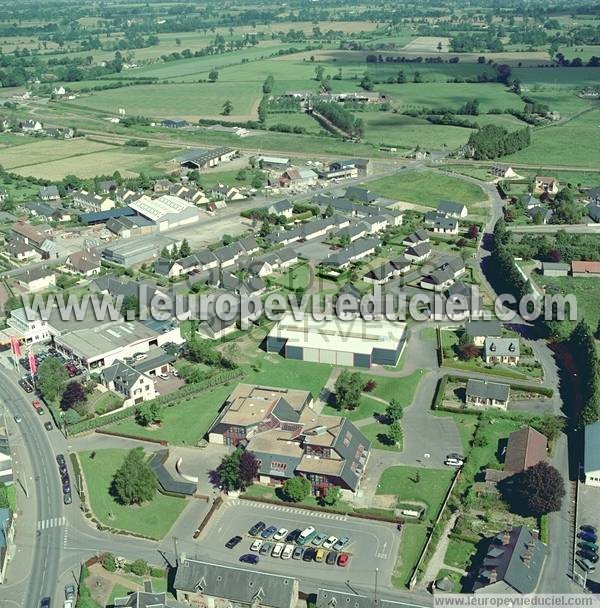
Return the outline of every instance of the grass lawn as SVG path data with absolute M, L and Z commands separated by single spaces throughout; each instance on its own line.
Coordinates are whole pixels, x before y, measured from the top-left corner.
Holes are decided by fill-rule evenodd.
M 88 398 L 90 405 L 93 405 L 94 411 L 98 414 L 102 414 L 116 409 L 122 405 L 123 401 L 118 395 L 110 391 L 103 393 L 96 391 Z
M 427 529 L 425 525 L 409 523 L 405 525 L 403 530 L 398 553 L 392 576 L 392 584 L 397 588 L 405 587 L 408 583 L 411 575 L 424 545 L 427 534 Z
M 361 427 L 360 430 L 371 442 L 373 448 L 397 452 L 403 451 L 402 441 L 398 444 L 391 444 L 387 437 L 388 426 L 379 422 L 374 422 L 374 423 Z
M 134 590 L 133 586 L 130 588 L 119 584 L 115 584 L 112 589 L 111 593 L 108 600 L 107 607 L 113 606 L 116 598 L 122 598 L 127 596 Z
M 12 511 L 15 512 L 17 508 L 16 491 L 16 484 L 12 484 L 6 487 L 6 494 L 9 506 Z
M 181 513 L 186 504 L 184 499 L 167 496 L 157 493 L 152 501 L 139 507 L 126 506 L 118 503 L 110 493 L 113 478 L 116 471 L 122 463 L 128 451 L 124 449 L 97 450 L 94 460 L 90 458 L 90 450 L 79 453 L 86 484 L 91 508 L 98 520 L 105 525 L 143 535 L 150 538 L 159 539 L 164 537 Z
M 466 570 L 471 556 L 475 553 L 476 549 L 475 544 L 466 541 L 450 538 L 444 561 L 446 565 L 464 569 Z
M 307 264 L 301 264 L 290 269 L 281 275 L 274 279 L 275 283 L 291 291 L 293 291 L 299 288 L 305 289 L 309 286 L 311 281 L 314 277 L 311 272 L 310 266 Z
M 164 440 L 170 443 L 182 445 L 195 445 L 204 436 L 217 414 L 220 407 L 236 385 L 232 383 L 202 393 L 188 401 L 163 409 L 163 421 L 159 427 L 155 429 L 146 428 L 136 423 L 134 418 L 127 419 L 107 427 L 110 431 Z
M 358 407 L 353 410 L 345 410 L 341 411 L 334 406 L 328 405 L 323 408 L 323 414 L 330 415 L 341 415 L 352 421 L 360 420 L 366 418 L 372 417 L 376 414 L 383 413 L 386 406 L 380 402 L 363 395 L 361 399 Z
M 427 519 L 434 520 L 451 482 L 454 472 L 449 470 L 427 469 L 418 467 L 402 466 L 394 466 L 385 470 L 381 476 L 377 493 L 384 495 L 396 495 L 401 503 L 415 501 L 424 503 L 428 506 L 425 515 Z
M 600 307 L 597 305 L 600 300 L 600 282 L 588 277 L 540 277 L 535 280 L 546 286 L 551 285 L 557 287 L 562 293 L 575 295 L 577 302 L 577 320 L 585 318 L 592 328 L 596 328 L 600 317 Z
M 458 201 L 468 206 L 486 200 L 486 195 L 479 186 L 456 177 L 448 176 L 432 171 L 406 171 L 385 177 L 369 182 L 368 188 L 383 197 L 435 207 L 440 200 L 445 199 Z
M 392 377 L 374 376 L 372 379 L 377 383 L 371 394 L 384 400 L 389 401 L 394 397 L 404 406 L 408 406 L 412 402 L 415 391 L 422 377 L 422 370 L 418 369 L 408 376 L 398 378 Z M 363 374 L 367 380 L 371 378 L 368 373 Z

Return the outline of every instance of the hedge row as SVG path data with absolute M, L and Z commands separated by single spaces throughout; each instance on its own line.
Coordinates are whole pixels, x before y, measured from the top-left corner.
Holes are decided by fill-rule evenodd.
M 209 389 L 243 376 L 243 371 L 239 369 L 233 370 L 226 370 L 207 379 L 200 382 L 186 385 L 174 392 L 168 395 L 159 396 L 153 401 L 161 406 L 165 406 L 169 407 L 196 396 L 196 395 Z M 116 412 L 95 418 L 91 420 L 82 421 L 69 426 L 67 428 L 69 434 L 73 435 L 97 429 L 126 419 L 135 415 L 138 409 L 139 405 L 134 405 Z

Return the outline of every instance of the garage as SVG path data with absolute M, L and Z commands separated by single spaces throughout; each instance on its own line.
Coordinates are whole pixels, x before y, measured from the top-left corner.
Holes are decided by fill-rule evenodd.
M 338 351 L 336 354 L 336 363 L 339 365 L 350 366 L 354 365 L 353 357 L 353 353 L 347 352 Z
M 325 350 L 322 349 L 319 351 L 320 355 L 320 362 L 323 363 L 332 364 L 336 364 L 336 353 L 335 351 Z
M 304 347 L 303 352 L 303 360 L 311 362 L 319 362 L 319 349 L 316 348 Z

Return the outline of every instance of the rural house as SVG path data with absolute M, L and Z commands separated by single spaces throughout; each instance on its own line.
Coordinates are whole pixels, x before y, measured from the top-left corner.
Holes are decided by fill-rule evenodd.
M 495 407 L 503 409 L 507 409 L 510 395 L 510 385 L 474 379 L 469 379 L 467 382 L 465 395 L 467 404 L 479 406 Z
M 518 338 L 500 338 L 486 337 L 484 344 L 484 353 L 483 355 L 485 363 L 489 365 L 498 363 L 512 365 L 517 365 L 520 358 L 520 347 Z

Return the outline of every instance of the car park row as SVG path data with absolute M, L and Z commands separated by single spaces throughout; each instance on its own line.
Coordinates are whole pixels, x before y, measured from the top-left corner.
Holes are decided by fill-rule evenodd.
M 580 567 L 587 573 L 591 573 L 595 571 L 595 565 L 598 561 L 598 540 L 597 529 L 593 526 L 585 524 L 580 526 L 577 536 L 578 540 L 576 553 L 578 557 L 577 562 Z

